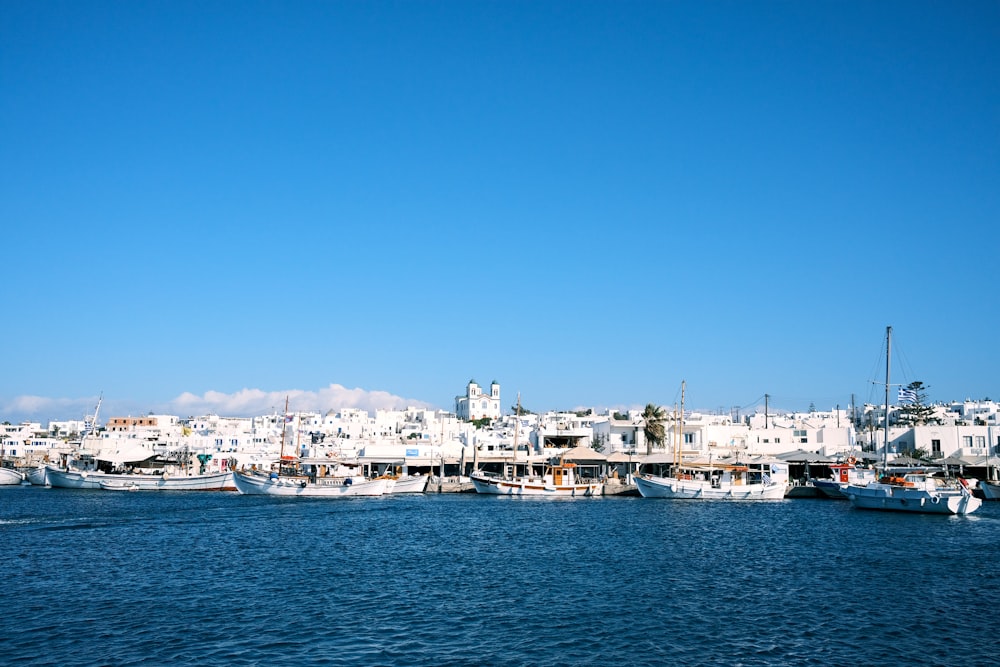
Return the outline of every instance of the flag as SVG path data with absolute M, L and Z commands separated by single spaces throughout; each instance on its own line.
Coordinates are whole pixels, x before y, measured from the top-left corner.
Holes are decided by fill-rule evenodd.
M 290 414 L 286 414 L 285 417 L 285 423 L 291 423 L 293 420 L 293 415 Z
M 766 485 L 770 485 L 771 483 L 771 479 L 770 475 L 765 472 L 762 476 L 763 483 Z
M 917 403 L 917 396 L 916 392 L 910 389 L 904 388 L 900 388 L 898 391 L 898 403 Z

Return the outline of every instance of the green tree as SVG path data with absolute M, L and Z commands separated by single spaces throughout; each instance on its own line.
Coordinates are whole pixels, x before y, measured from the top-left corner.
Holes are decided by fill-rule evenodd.
M 663 408 L 652 403 L 648 403 L 643 411 L 642 416 L 644 423 L 643 429 L 646 441 L 647 454 L 652 454 L 652 449 L 654 445 L 658 447 L 662 445 L 665 439 L 666 429 L 665 425 L 666 419 L 666 413 Z
M 927 393 L 930 387 L 919 381 L 914 381 L 905 386 L 905 390 L 911 392 L 916 399 L 912 402 L 900 404 L 898 412 L 897 423 L 904 426 L 912 426 L 930 424 L 941 424 L 941 420 L 936 416 L 933 406 L 927 405 Z
M 591 444 L 591 448 L 596 451 L 603 453 L 605 446 L 606 434 L 595 434 L 592 440 Z

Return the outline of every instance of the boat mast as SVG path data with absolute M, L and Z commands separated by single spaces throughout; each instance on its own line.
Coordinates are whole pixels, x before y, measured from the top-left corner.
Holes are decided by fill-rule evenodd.
M 517 396 L 515 426 L 513 459 L 513 465 L 512 476 L 516 478 L 517 474 L 516 466 L 518 455 L 518 448 L 520 413 L 520 394 L 518 391 Z M 526 471 L 525 475 L 526 477 L 530 476 Z
M 682 379 L 681 392 L 680 411 L 675 422 L 676 427 L 675 430 L 676 434 L 674 446 L 674 459 L 673 463 L 675 467 L 680 465 L 681 459 L 681 443 L 683 436 L 683 422 L 684 412 L 685 390 L 685 381 Z
M 884 428 L 884 432 L 885 436 L 883 450 L 883 472 L 884 474 L 887 466 L 887 455 L 889 439 L 889 407 L 890 385 L 891 351 L 891 337 L 892 327 L 887 325 L 886 334 L 886 370 Z
M 284 460 L 285 434 L 285 428 L 288 412 L 289 399 L 286 394 L 286 399 L 285 408 L 281 420 L 281 443 L 279 461 L 279 473 Z

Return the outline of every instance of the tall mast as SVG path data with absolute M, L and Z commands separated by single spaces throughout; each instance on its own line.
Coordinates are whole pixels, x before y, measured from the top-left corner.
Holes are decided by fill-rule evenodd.
M 513 476 L 516 477 L 517 475 L 516 465 L 518 456 L 518 448 L 520 413 L 520 394 L 518 391 L 517 396 L 516 412 L 515 425 L 514 444 L 513 459 Z
M 889 407 L 890 385 L 891 351 L 891 337 L 892 327 L 887 325 L 886 336 L 887 344 L 886 365 L 885 402 L 884 427 L 884 431 L 885 435 L 883 451 L 883 474 L 887 466 L 887 453 L 889 441 Z
M 682 380 L 680 410 L 675 421 L 676 429 L 675 427 L 676 434 L 674 448 L 674 465 L 679 466 L 681 459 L 681 448 L 683 437 L 684 400 L 685 398 L 685 381 Z
M 285 408 L 281 418 L 281 445 L 279 463 L 279 471 L 284 459 L 285 433 L 285 425 L 287 420 L 289 400 L 287 396 L 286 397 Z

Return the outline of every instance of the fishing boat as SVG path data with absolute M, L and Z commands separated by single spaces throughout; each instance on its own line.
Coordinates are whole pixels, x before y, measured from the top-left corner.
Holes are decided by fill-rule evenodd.
M 602 483 L 598 480 L 576 478 L 576 464 L 562 462 L 557 465 L 547 466 L 542 475 L 534 475 L 528 472 L 520 476 L 514 475 L 500 476 L 482 471 L 476 471 L 469 476 L 477 493 L 491 495 L 590 497 L 601 495 Z
M 6 486 L 9 485 L 19 485 L 23 482 L 24 477 L 20 471 L 12 468 L 0 467 L 0 485 Z
M 813 484 L 821 493 L 824 497 L 836 499 L 847 499 L 842 490 L 849 484 L 867 483 L 875 480 L 876 473 L 875 469 L 859 466 L 855 457 L 851 456 L 842 463 L 830 465 L 831 473 L 830 478 L 812 480 Z
M 258 495 L 331 498 L 369 496 L 382 496 L 391 482 L 389 478 L 385 477 L 368 480 L 360 476 L 340 476 L 312 477 L 301 475 L 282 475 L 275 472 L 268 473 L 238 472 L 233 474 L 237 490 L 243 495 Z
M 788 476 L 786 463 L 767 459 L 747 462 L 719 463 L 707 462 L 665 463 L 652 458 L 643 463 L 634 479 L 641 496 L 649 498 L 721 500 L 776 500 L 785 498 Z
M 430 479 L 430 475 L 387 475 L 390 482 L 386 492 L 394 495 L 407 494 L 420 494 L 424 493 Z
M 42 465 L 38 465 L 28 470 L 26 474 L 26 478 L 32 485 L 43 486 L 47 486 L 49 485 L 47 477 L 47 466 L 43 463 Z
M 886 328 L 886 367 L 883 460 L 878 480 L 857 480 L 846 485 L 842 490 L 855 508 L 902 512 L 963 515 L 972 513 L 979 509 L 983 501 L 973 495 L 966 480 L 942 477 L 924 468 L 891 469 L 886 462 L 889 442 L 889 398 L 891 359 L 891 344 L 892 326 Z
M 541 475 L 535 474 L 530 458 L 522 463 L 517 462 L 520 418 L 520 394 L 518 394 L 514 434 L 513 459 L 509 467 L 505 465 L 504 474 L 500 475 L 481 470 L 474 471 L 469 477 L 475 492 L 488 495 L 564 497 L 589 497 L 600 495 L 603 485 L 599 480 L 579 478 L 576 474 L 576 464 L 560 460 L 557 465 L 545 466 Z M 518 468 L 524 471 L 520 475 Z
M 228 471 L 223 472 L 191 475 L 170 473 L 152 474 L 110 473 L 96 471 L 63 470 L 53 466 L 48 466 L 46 475 L 50 486 L 54 488 L 87 489 L 107 489 L 105 482 L 108 486 L 133 485 L 142 491 L 222 491 L 235 489 L 234 474 Z
M 769 459 L 757 459 L 752 461 L 714 462 L 710 459 L 706 462 L 691 461 L 681 462 L 679 445 L 683 432 L 683 422 L 685 382 L 681 384 L 681 408 L 675 422 L 677 432 L 674 439 L 674 450 L 672 456 L 650 456 L 645 458 L 633 480 L 642 497 L 693 500 L 779 500 L 784 498 L 788 484 L 788 464 L 782 461 Z

